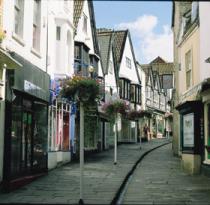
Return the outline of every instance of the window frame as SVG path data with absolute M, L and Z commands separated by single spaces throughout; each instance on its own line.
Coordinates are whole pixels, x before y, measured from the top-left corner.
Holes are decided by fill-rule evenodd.
M 14 2 L 14 25 L 13 23 L 14 28 L 13 29 L 15 34 L 20 37 L 22 38 L 23 37 L 24 23 L 24 12 L 25 0 L 20 0 L 22 1 L 16 0 Z
M 189 89 L 192 85 L 192 51 L 191 49 L 189 50 L 185 53 L 185 73 L 186 79 L 185 77 L 186 83 L 186 89 Z
M 34 13 L 33 20 L 33 38 L 32 45 L 33 49 L 38 50 L 36 51 L 40 51 L 40 41 L 41 25 L 41 0 L 34 0 L 33 3 L 34 1 L 33 15 Z M 35 1 L 37 5 L 36 8 L 37 9 L 35 13 Z M 36 29 L 34 33 L 34 28 Z
M 56 25 L 56 41 L 60 41 L 61 39 L 61 26 Z
M 132 68 L 131 61 L 132 60 L 128 57 L 126 57 L 126 68 L 127 66 L 130 70 Z

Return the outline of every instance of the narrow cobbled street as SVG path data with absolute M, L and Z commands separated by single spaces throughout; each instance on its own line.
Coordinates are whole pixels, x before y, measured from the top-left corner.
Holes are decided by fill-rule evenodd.
M 170 140 L 164 139 L 156 139 L 149 142 L 142 143 L 141 150 L 139 144 L 121 145 L 119 147 L 118 162 L 117 166 L 113 164 L 113 150 L 106 151 L 89 157 L 85 160 L 85 173 L 84 202 L 87 204 L 110 204 L 116 195 L 125 178 L 129 172 L 142 155 L 154 148 L 159 147 L 147 154 L 140 162 L 133 174 L 130 181 L 126 187 L 122 196 L 118 203 L 127 204 L 210 204 L 210 186 L 209 188 L 210 179 L 201 175 L 195 176 L 190 176 L 186 174 L 181 170 L 180 159 L 173 156 L 171 146 Z M 49 172 L 46 176 L 42 177 L 31 183 L 17 190 L 10 193 L 0 193 L 0 203 L 35 203 L 44 204 L 48 203 L 53 204 L 77 204 L 79 197 L 79 163 L 71 163 L 67 165 Z
M 140 144 L 131 144 L 119 145 L 118 150 L 118 161 L 117 165 L 113 165 L 114 150 L 112 149 L 90 156 L 85 160 L 84 175 L 84 203 L 93 204 L 110 204 L 118 191 L 118 190 L 126 176 L 140 157 L 146 152 L 154 148 L 170 142 L 166 139 L 154 139 L 150 141 L 143 143 L 140 150 Z M 55 204 L 77 204 L 79 200 L 79 180 L 80 178 L 79 163 L 69 163 L 68 165 L 49 171 L 47 175 L 42 177 L 31 183 L 17 190 L 7 194 L 1 193 L 0 196 L 0 203 L 21 203 Z
M 201 175 L 194 176 L 190 176 L 184 173 L 181 169 L 180 159 L 173 156 L 171 149 L 171 143 L 155 150 L 145 157 L 139 165 L 135 171 L 131 180 L 127 187 L 125 194 L 123 198 L 123 204 L 183 204 L 181 205 L 188 204 L 210 204 L 210 179 Z

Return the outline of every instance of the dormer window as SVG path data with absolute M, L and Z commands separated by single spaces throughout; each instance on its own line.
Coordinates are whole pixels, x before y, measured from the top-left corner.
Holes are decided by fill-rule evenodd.
M 126 65 L 130 70 L 131 68 L 131 59 L 127 57 L 126 58 Z
M 86 34 L 87 32 L 87 17 L 83 12 L 83 30 Z

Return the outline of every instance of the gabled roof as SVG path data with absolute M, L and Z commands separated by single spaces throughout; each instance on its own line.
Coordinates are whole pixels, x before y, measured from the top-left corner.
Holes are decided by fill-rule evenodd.
M 101 44 L 101 53 L 103 49 L 104 50 L 103 52 L 108 49 L 108 44 L 109 42 L 109 46 L 113 46 L 113 55 L 116 75 L 117 80 L 119 76 L 119 70 L 122 59 L 126 41 L 127 37 L 128 37 L 131 47 L 131 53 L 132 51 L 135 67 L 135 68 L 138 80 L 141 82 L 136 64 L 136 61 L 132 43 L 130 34 L 129 30 L 116 30 L 116 31 L 108 29 L 98 29 L 98 37 L 103 35 L 104 36 L 102 40 L 102 36 L 101 39 L 101 41 L 105 43 L 105 44 Z M 105 57 L 106 59 L 109 57 L 107 53 Z M 104 66 L 107 67 L 109 66 Z M 106 40 L 106 43 L 105 42 Z M 104 47 L 106 48 L 103 48 Z
M 93 1 L 91 0 L 87 0 L 88 7 L 90 18 L 90 22 L 92 34 L 94 50 L 95 54 L 98 54 L 96 55 L 100 56 L 99 51 L 98 42 L 96 32 L 95 14 L 94 13 Z M 74 0 L 74 4 L 73 19 L 74 25 L 77 30 L 79 19 L 81 18 L 83 10 L 85 0 Z
M 112 50 L 113 33 L 108 33 L 100 32 L 100 30 L 97 30 L 97 35 L 98 41 L 100 48 L 101 57 L 102 65 L 104 70 L 104 74 L 107 74 L 108 73 L 108 69 L 109 63 L 110 53 Z
M 119 66 L 121 62 L 122 58 L 125 45 L 126 41 L 127 33 L 128 35 L 128 30 L 124 30 L 120 31 L 115 31 L 114 34 L 114 48 L 116 61 L 118 65 Z
M 158 56 L 157 58 L 156 58 L 152 61 L 151 61 L 150 65 L 152 66 L 152 70 L 156 71 L 160 74 L 158 75 L 169 74 L 173 74 L 174 70 L 174 64 L 171 62 L 167 62 L 162 58 Z
M 77 28 L 79 20 L 81 16 L 83 8 L 84 2 L 84 0 L 74 0 L 74 6 L 73 17 L 73 21 L 75 28 Z
M 150 62 L 150 64 L 161 63 L 168 63 L 159 56 L 158 57 L 154 59 L 154 60 Z
M 94 13 L 93 1 L 92 0 L 88 0 L 88 3 L 90 15 L 90 20 L 92 31 L 92 35 L 94 47 L 94 52 L 99 56 L 100 56 L 98 42 L 96 30 L 95 14 Z

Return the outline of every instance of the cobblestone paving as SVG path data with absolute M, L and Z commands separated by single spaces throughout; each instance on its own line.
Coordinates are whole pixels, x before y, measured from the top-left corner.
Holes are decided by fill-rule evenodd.
M 188 205 L 193 204 L 197 205 L 210 204 L 210 179 L 202 175 L 191 176 L 186 174 L 181 170 L 180 159 L 173 156 L 171 150 L 171 145 L 167 145 L 162 147 L 155 150 L 147 155 L 139 165 L 133 175 L 130 182 L 127 187 L 124 197 L 123 204 L 181 204 Z
M 123 180 L 132 167 L 142 154 L 151 149 L 169 141 L 165 139 L 156 139 L 149 142 L 142 143 L 142 149 L 140 149 L 139 144 L 130 144 L 118 146 L 118 165 L 113 165 L 113 157 L 114 151 L 113 149 L 97 154 L 95 154 L 85 160 L 84 183 L 84 202 L 91 204 L 110 204 Z M 67 165 L 50 171 L 46 176 L 42 177 L 23 187 L 8 194 L 0 193 L 0 203 L 27 203 L 50 204 L 77 204 L 79 199 L 79 178 L 80 174 L 79 169 L 79 163 L 70 163 Z

